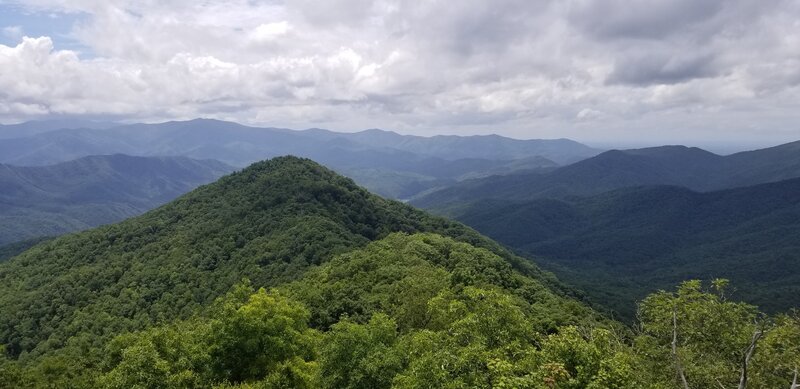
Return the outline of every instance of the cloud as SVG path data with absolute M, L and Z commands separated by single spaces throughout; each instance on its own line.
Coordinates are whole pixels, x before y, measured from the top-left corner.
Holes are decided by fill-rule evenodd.
M 16 25 L 14 26 L 7 26 L 2 29 L 2 35 L 10 39 L 15 40 L 19 40 L 23 35 L 23 30 L 21 26 Z
M 654 54 L 644 55 L 633 58 L 621 58 L 615 63 L 613 72 L 607 77 L 606 82 L 612 84 L 627 84 L 637 86 L 644 86 L 656 84 L 674 84 L 700 78 L 707 78 L 716 76 L 719 72 L 714 63 L 714 58 L 710 55 L 702 55 L 677 53 L 673 56 Z
M 569 16 L 572 22 L 581 30 L 589 35 L 602 39 L 606 38 L 649 39 L 664 39 L 690 31 L 695 34 L 703 24 L 709 23 L 728 6 L 737 1 L 723 0 L 609 0 L 605 1 L 584 1 L 576 3 Z
M 669 134 L 676 139 L 719 136 L 719 131 L 741 134 L 754 132 L 752 123 L 770 123 L 757 129 L 761 136 L 782 139 L 797 135 L 800 46 L 800 5 L 794 0 L 732 1 L 651 0 L 479 1 L 332 0 L 328 1 L 230 0 L 217 2 L 134 0 L 29 0 L 20 5 L 30 12 L 87 15 L 74 24 L 70 36 L 89 49 L 84 54 L 62 49 L 49 38 L 15 38 L 19 44 L 0 47 L 0 120 L 19 120 L 49 115 L 107 115 L 134 120 L 186 119 L 198 116 L 237 120 L 248 123 L 293 127 L 322 126 L 343 130 L 384 127 L 412 133 L 500 133 L 520 137 L 573 137 L 590 140 L 602 136 L 652 138 Z M 743 115 L 748 119 L 731 122 L 728 118 Z

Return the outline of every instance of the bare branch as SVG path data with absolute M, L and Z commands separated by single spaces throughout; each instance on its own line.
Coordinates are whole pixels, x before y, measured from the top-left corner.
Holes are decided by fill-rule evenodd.
M 800 389 L 800 384 L 799 386 L 797 382 L 798 374 L 798 370 L 796 366 L 794 370 L 794 375 L 792 383 L 790 387 L 790 389 Z
M 756 345 L 759 339 L 760 339 L 764 332 L 762 329 L 757 329 L 754 333 L 750 343 L 748 347 L 746 348 L 742 362 L 741 374 L 740 375 L 739 389 L 746 389 L 748 376 L 748 367 L 752 356 L 755 351 Z
M 677 315 L 676 308 L 673 308 L 673 329 L 672 350 L 672 354 L 675 361 L 676 369 L 677 373 L 681 380 L 684 389 L 689 389 L 688 383 L 684 373 L 683 367 L 677 352 Z

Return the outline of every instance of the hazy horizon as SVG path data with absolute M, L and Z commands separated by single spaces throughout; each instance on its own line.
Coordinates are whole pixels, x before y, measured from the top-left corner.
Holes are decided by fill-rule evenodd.
M 439 136 L 476 136 L 497 135 L 513 139 L 522 140 L 549 139 L 569 139 L 600 150 L 625 149 L 631 149 L 677 145 L 691 147 L 697 147 L 717 154 L 724 155 L 745 151 L 767 148 L 793 142 L 800 141 L 800 135 L 795 139 L 788 139 L 784 141 L 776 141 L 765 140 L 748 142 L 733 140 L 720 140 L 698 141 L 692 140 L 660 143 L 656 140 L 647 141 L 643 140 L 639 141 L 621 140 L 616 142 L 604 141 L 594 141 L 568 137 L 538 138 L 528 138 L 504 135 L 498 131 L 478 134 L 425 133 L 421 134 L 408 133 L 390 128 L 377 128 L 337 129 L 314 127 L 291 128 L 278 126 L 250 124 L 229 120 L 227 121 L 250 127 L 261 128 L 277 128 L 298 131 L 314 129 L 320 129 L 343 133 L 354 133 L 372 130 L 376 130 L 392 132 L 403 135 L 430 137 Z M 197 118 L 182 120 L 131 121 L 109 121 L 89 119 L 80 117 L 58 118 L 49 118 L 0 123 L 0 125 L 10 126 L 28 123 L 43 122 L 56 122 L 83 121 L 99 123 L 110 123 L 121 126 L 135 124 L 160 124 L 172 121 L 183 122 L 197 120 L 220 120 L 211 118 Z

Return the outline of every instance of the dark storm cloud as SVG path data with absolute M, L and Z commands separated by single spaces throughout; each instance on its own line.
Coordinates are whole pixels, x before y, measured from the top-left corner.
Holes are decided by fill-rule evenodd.
M 735 0 L 609 0 L 605 1 L 596 1 L 580 2 L 570 13 L 570 21 L 589 36 L 600 40 L 608 38 L 649 39 L 664 39 L 672 35 L 685 33 L 700 24 L 706 23 L 722 12 L 726 5 L 733 4 Z
M 714 59 L 712 55 L 694 56 L 687 56 L 679 54 L 672 57 L 653 54 L 634 58 L 622 58 L 615 63 L 613 71 L 605 81 L 609 84 L 624 84 L 638 86 L 647 86 L 657 84 L 674 84 L 700 78 L 708 78 L 718 75 L 719 70 L 714 63 Z

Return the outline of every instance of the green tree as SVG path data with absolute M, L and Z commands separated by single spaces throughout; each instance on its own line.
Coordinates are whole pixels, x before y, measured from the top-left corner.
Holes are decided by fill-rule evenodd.
M 776 388 L 781 387 L 789 388 L 791 384 L 800 385 L 800 312 L 795 311 L 789 314 L 777 316 L 774 327 L 769 330 L 759 344 L 759 348 L 753 359 L 753 373 L 751 379 L 754 387 Z M 799 385 L 791 389 L 797 389 Z
M 541 381 L 551 388 L 637 388 L 645 386 L 654 387 L 653 382 L 647 380 L 648 372 L 639 369 L 639 362 L 632 348 L 609 329 L 582 329 L 572 326 L 562 328 L 557 334 L 549 335 L 542 343 L 541 351 L 537 354 L 538 366 L 537 374 Z
M 320 371 L 322 386 L 327 388 L 372 389 L 389 388 L 395 375 L 402 369 L 402 360 L 395 347 L 398 338 L 396 325 L 393 319 L 382 313 L 376 313 L 367 324 L 357 324 L 346 319 L 334 325 L 326 336 L 320 351 Z
M 315 359 L 315 348 L 318 337 L 317 332 L 308 328 L 309 311 L 299 303 L 276 294 L 260 289 L 250 296 L 245 304 L 239 305 L 234 301 L 225 303 L 216 311 L 210 324 L 211 337 L 209 354 L 212 358 L 212 371 L 215 376 L 234 382 L 240 382 L 262 379 L 284 362 L 296 356 L 308 361 Z
M 105 364 L 107 372 L 100 379 L 101 385 L 111 388 L 197 388 L 220 384 L 258 383 L 267 387 L 312 387 L 316 376 L 316 351 L 319 335 L 315 330 L 307 328 L 308 312 L 301 304 L 275 293 L 268 293 L 263 288 L 247 296 L 248 286 L 239 286 L 214 305 L 209 318 L 198 318 L 140 332 L 119 336 L 109 343 Z
M 672 382 L 682 387 L 740 387 L 741 380 L 746 380 L 753 367 L 751 358 L 761 338 L 767 329 L 767 322 L 755 307 L 744 303 L 728 301 L 723 290 L 728 282 L 714 281 L 712 290 L 704 290 L 700 281 L 694 280 L 683 282 L 675 293 L 659 292 L 649 296 L 639 305 L 639 314 L 641 331 L 636 340 L 636 346 L 649 360 L 648 370 L 657 373 L 662 381 Z

